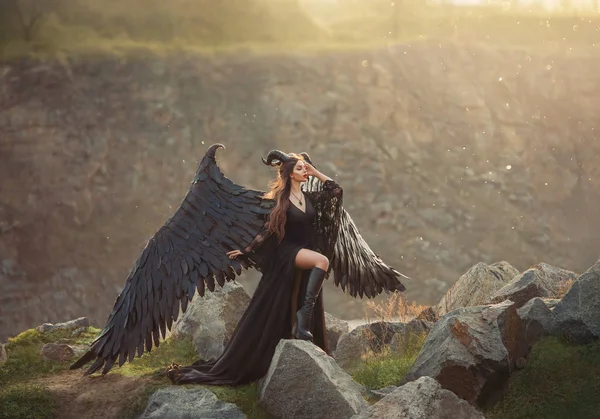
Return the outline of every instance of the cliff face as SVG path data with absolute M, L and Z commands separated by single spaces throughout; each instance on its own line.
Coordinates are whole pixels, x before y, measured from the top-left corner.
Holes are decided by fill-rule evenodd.
M 0 298 L 0 339 L 36 324 L 84 315 L 102 325 L 131 266 L 147 240 L 179 204 L 208 145 L 219 141 L 228 147 L 217 156 L 223 171 L 237 182 L 263 190 L 273 173 L 259 161 L 271 148 L 309 153 L 317 165 L 345 186 L 345 205 L 371 246 L 387 262 L 414 279 L 406 282 L 409 297 L 421 303 L 435 303 L 456 279 L 474 263 L 506 260 L 521 270 L 543 260 L 575 271 L 584 269 L 597 259 L 600 236 L 597 231 L 600 176 L 598 131 L 600 102 L 600 75 L 594 70 L 600 54 L 592 49 L 580 55 L 438 44 L 397 46 L 387 50 L 296 56 L 236 56 L 207 57 L 185 54 L 163 56 L 89 57 L 65 65 L 24 62 L 0 66 L 0 247 L 2 294 Z M 325 295 L 327 311 L 344 318 L 361 317 L 364 302 L 353 300 L 329 286 Z M 254 284 L 258 276 L 247 272 L 246 279 Z

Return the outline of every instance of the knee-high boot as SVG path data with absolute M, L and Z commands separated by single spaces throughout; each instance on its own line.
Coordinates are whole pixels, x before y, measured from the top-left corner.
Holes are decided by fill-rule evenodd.
M 311 272 L 309 278 L 303 305 L 296 313 L 296 322 L 295 339 L 312 340 L 314 335 L 309 331 L 314 307 L 317 298 L 320 292 L 326 275 L 326 271 L 315 266 Z

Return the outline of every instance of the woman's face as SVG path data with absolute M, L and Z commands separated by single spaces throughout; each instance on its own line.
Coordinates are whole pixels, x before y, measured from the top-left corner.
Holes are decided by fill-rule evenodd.
M 299 182 L 303 182 L 307 181 L 308 178 L 306 166 L 303 160 L 298 160 L 295 165 L 293 170 L 290 176 L 293 180 L 295 180 Z

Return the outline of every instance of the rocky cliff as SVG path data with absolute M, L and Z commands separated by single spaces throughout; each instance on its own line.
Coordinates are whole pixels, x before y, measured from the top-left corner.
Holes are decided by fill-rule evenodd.
M 102 325 L 128 272 L 145 243 L 178 206 L 208 145 L 221 141 L 228 149 L 219 154 L 219 165 L 235 181 L 263 190 L 272 174 L 259 160 L 271 148 L 309 152 L 316 165 L 345 186 L 345 205 L 374 251 L 390 264 L 414 279 L 406 282 L 409 298 L 425 304 L 437 303 L 449 286 L 474 263 L 507 260 L 519 270 L 545 260 L 578 272 L 597 260 L 600 235 L 595 230 L 600 182 L 596 133 L 600 128 L 597 62 L 600 54 L 592 48 L 581 52 L 489 48 L 472 45 L 412 44 L 381 50 L 260 56 L 241 53 L 207 57 L 184 52 L 158 55 L 140 51 L 117 56 L 92 55 L 61 63 L 22 61 L 0 65 L 0 210 L 0 339 L 43 322 L 85 316 Z M 343 318 L 361 317 L 364 302 L 355 301 L 329 285 L 325 297 L 328 312 Z M 245 282 L 255 282 L 258 276 L 247 272 Z

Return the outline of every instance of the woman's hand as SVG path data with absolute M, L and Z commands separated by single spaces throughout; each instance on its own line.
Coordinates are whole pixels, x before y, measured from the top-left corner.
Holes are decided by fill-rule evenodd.
M 232 259 L 237 257 L 244 254 L 243 253 L 243 252 L 239 250 L 234 250 L 227 252 L 227 255 L 229 259 Z
M 317 178 L 318 179 L 324 184 L 327 180 L 331 180 L 331 178 L 323 174 L 313 167 L 310 163 L 306 162 L 305 163 L 306 170 L 308 176 L 312 176 Z
M 305 161 L 305 166 L 307 173 L 308 176 L 312 176 L 315 177 L 318 172 L 310 163 L 306 162 Z

